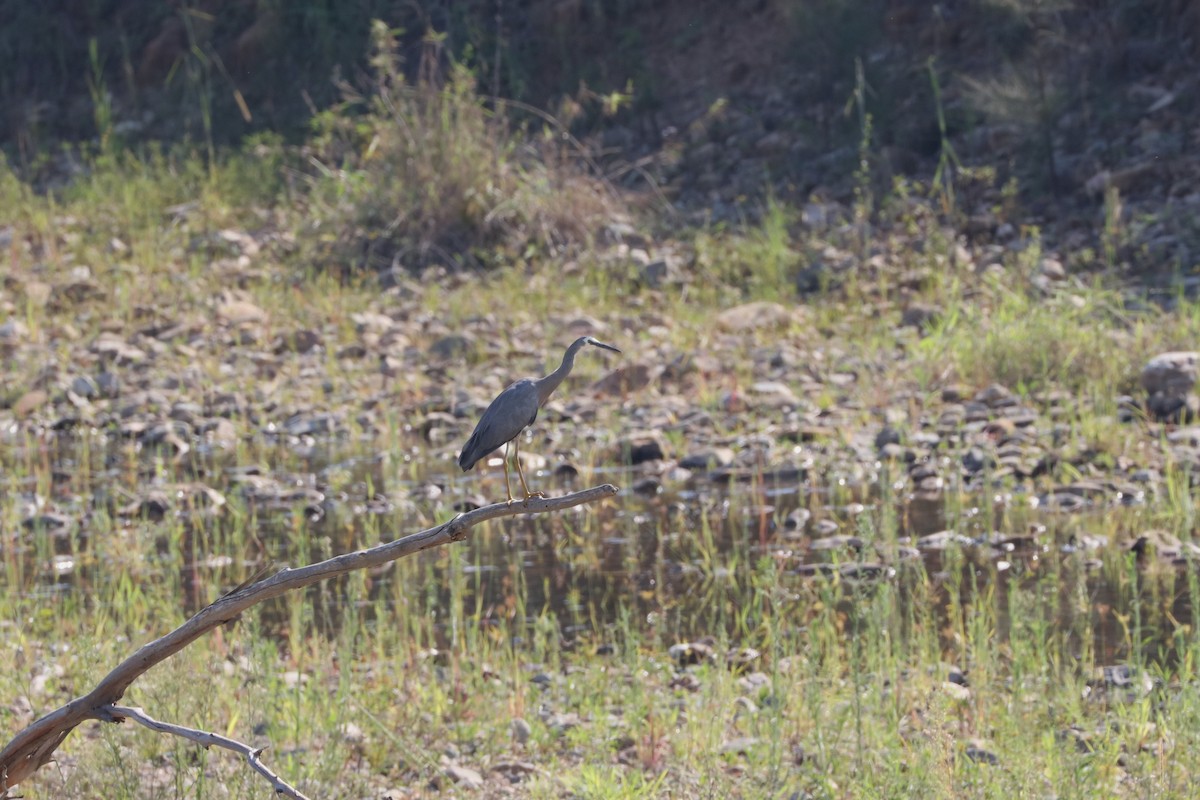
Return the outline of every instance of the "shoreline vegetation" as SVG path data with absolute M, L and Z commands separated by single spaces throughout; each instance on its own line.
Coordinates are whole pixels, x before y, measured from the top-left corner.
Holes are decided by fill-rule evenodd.
M 133 141 L 98 45 L 91 57 L 88 142 L 51 150 L 18 136 L 0 168 L 0 632 L 0 719 L 10 735 L 93 685 L 118 663 L 264 567 L 314 562 L 443 522 L 504 495 L 498 463 L 462 475 L 453 462 L 480 411 L 511 379 L 547 373 L 571 339 L 591 334 L 624 350 L 620 363 L 581 362 L 520 443 L 523 468 L 551 497 L 603 482 L 621 486 L 619 497 L 593 508 L 485 524 L 470 541 L 273 600 L 148 672 L 125 700 L 158 717 L 265 748 L 270 768 L 311 797 L 1190 797 L 1198 769 L 1196 476 L 1200 460 L 1195 386 L 1200 313 L 1189 219 L 1195 207 L 1187 147 L 1166 165 L 1152 151 L 1194 135 L 1191 89 L 1140 66 L 1136 134 L 1105 140 L 1157 165 L 1085 163 L 1056 142 L 1075 125 L 1115 125 L 1100 105 L 1061 106 L 1061 67 L 1112 78 L 1079 47 L 1064 56 L 1051 47 L 1079 11 L 1018 3 L 1011 31 L 1036 32 L 1010 80 L 1041 100 L 1005 122 L 1002 85 L 974 83 L 994 115 L 964 131 L 964 83 L 946 73 L 956 54 L 918 62 L 923 112 L 868 58 L 837 73 L 837 117 L 793 137 L 791 111 L 707 101 L 685 127 L 654 125 L 655 158 L 636 155 L 649 85 L 573 94 L 550 112 L 512 92 L 524 65 L 517 50 L 454 51 L 455 38 L 372 25 L 362 73 L 346 76 L 303 133 L 260 131 L 233 145 L 210 133 Z M 266 797 L 271 787 L 233 756 L 130 726 L 83 725 L 20 791 L 24 797 Z M 216 27 L 175 74 L 195 95 L 234 63 Z M 935 143 L 911 172 L 894 119 L 919 115 Z M 875 41 L 842 3 L 821 3 L 832 31 Z M 804 148 L 822 136 L 844 142 L 826 162 Z M 968 25 L 949 17 L 931 40 Z M 618 49 L 644 52 L 631 32 Z

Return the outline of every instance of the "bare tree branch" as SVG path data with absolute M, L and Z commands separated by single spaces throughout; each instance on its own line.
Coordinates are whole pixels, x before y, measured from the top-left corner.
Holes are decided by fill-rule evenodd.
M 117 723 L 121 723 L 126 719 L 131 719 L 155 731 L 179 736 L 202 745 L 205 749 L 214 746 L 226 749 L 242 755 L 251 767 L 270 782 L 276 794 L 301 800 L 310 799 L 286 782 L 262 762 L 260 756 L 263 751 L 241 742 L 209 732 L 157 720 L 151 717 L 141 708 L 107 705 L 94 710 L 93 716 L 98 720 Z
M 554 512 L 615 496 L 619 489 L 609 484 L 558 497 L 534 499 L 514 504 L 494 504 L 463 513 L 446 523 L 375 547 L 341 555 L 302 568 L 284 569 L 267 579 L 227 594 L 203 609 L 173 631 L 143 646 L 114 669 L 90 692 L 41 717 L 15 736 L 0 752 L 0 799 L 8 796 L 9 790 L 45 765 L 72 730 L 85 720 L 98 717 L 104 707 L 116 704 L 132 683 L 148 670 L 215 628 L 233 620 L 250 607 L 288 592 L 357 570 L 371 568 L 435 547 L 463 540 L 471 527 L 488 520 L 522 514 Z

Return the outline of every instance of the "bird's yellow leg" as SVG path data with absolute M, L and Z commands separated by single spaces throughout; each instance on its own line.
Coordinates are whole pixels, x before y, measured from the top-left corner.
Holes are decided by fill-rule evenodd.
M 503 460 L 507 497 L 507 504 L 510 505 L 514 503 L 515 499 L 512 494 L 508 466 L 508 452 L 509 446 L 506 442 Z
M 515 438 L 514 445 L 516 453 L 515 464 L 521 484 L 525 494 L 525 501 L 534 498 L 541 498 L 545 496 L 543 492 L 530 492 L 523 474 L 519 457 L 519 441 Z

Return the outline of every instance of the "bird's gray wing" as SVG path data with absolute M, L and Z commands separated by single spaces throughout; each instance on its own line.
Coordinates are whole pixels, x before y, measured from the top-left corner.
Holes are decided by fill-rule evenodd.
M 515 438 L 536 419 L 539 406 L 536 387 L 531 379 L 524 379 L 511 384 L 496 397 L 484 412 L 459 456 L 459 465 L 465 471 L 471 469 L 480 458 Z

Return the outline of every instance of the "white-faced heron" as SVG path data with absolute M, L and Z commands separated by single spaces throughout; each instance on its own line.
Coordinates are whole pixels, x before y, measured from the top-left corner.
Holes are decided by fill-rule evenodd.
M 499 394 L 485 410 L 459 456 L 458 463 L 464 471 L 470 470 L 481 458 L 502 445 L 506 446 L 504 466 L 508 503 L 514 503 L 509 479 L 507 445 L 513 442 L 515 464 L 526 499 L 545 496 L 540 492 L 531 493 L 522 472 L 519 457 L 519 437 L 523 430 L 534 422 L 541 407 L 572 369 L 577 352 L 587 344 L 620 353 L 618 348 L 585 336 L 574 341 L 567 349 L 560 366 L 553 372 L 539 379 L 526 378 L 512 383 Z

